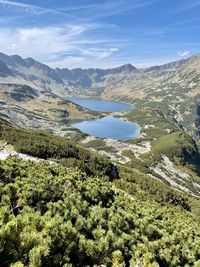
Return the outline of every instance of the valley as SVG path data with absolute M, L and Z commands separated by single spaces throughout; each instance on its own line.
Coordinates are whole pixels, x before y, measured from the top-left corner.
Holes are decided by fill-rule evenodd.
M 200 183 L 199 121 L 200 73 L 198 68 L 199 56 L 146 69 L 137 69 L 130 64 L 109 70 L 93 69 L 53 69 L 32 59 L 0 54 L 0 121 L 0 190 L 1 212 L 4 225 L 0 233 L 0 239 L 6 244 L 0 253 L 4 267 L 19 261 L 25 266 L 36 259 L 28 255 L 37 255 L 37 264 L 31 266 L 63 266 L 68 263 L 72 266 L 94 266 L 94 264 L 113 266 L 111 262 L 117 259 L 122 265 L 115 266 L 181 266 L 186 262 L 190 262 L 190 266 L 198 266 L 200 255 L 198 249 L 199 245 Z M 15 224 L 20 226 L 13 238 L 11 227 Z M 20 251 L 9 247 L 9 243 L 19 244 Z M 180 251 L 180 244 L 184 239 L 184 248 Z M 177 254 L 171 265 L 174 249 Z M 23 234 L 35 242 L 26 241 Z M 40 256 L 34 250 L 40 249 Z M 25 248 L 24 242 L 28 244 Z
M 2 65 L 1 85 L 2 89 L 6 87 L 13 91 L 10 96 L 4 94 L 1 99 L 9 98 L 9 101 L 13 102 L 18 105 L 24 105 L 25 108 L 32 112 L 49 117 L 51 119 L 62 120 L 63 118 L 70 117 L 70 110 L 68 116 L 65 114 L 67 107 L 60 104 L 59 98 L 76 97 L 103 98 L 136 105 L 139 110 L 145 107 L 161 110 L 167 117 L 190 134 L 199 143 L 198 137 L 199 131 L 199 110 L 200 80 L 199 72 L 200 58 L 199 54 L 190 58 L 144 69 L 138 69 L 129 64 L 116 68 L 104 70 L 102 69 L 54 69 L 47 66 L 30 58 L 24 59 L 16 55 L 10 56 L 0 53 L 0 61 Z M 85 112 L 78 112 L 73 106 L 68 106 L 72 110 L 71 115 L 72 119 L 82 119 L 86 118 L 89 111 Z M 27 106 L 23 101 L 16 101 L 16 92 L 18 97 L 26 99 Z M 21 86 L 30 86 L 24 89 L 25 94 L 19 91 Z M 45 107 L 45 101 L 52 103 L 49 107 Z M 93 114 L 87 117 L 91 118 Z M 40 108 L 44 105 L 44 109 Z

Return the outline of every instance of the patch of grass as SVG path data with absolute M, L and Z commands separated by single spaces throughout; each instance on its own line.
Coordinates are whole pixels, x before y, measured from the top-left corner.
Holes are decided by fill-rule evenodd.
M 93 148 L 97 150 L 104 150 L 104 151 L 113 153 L 117 151 L 115 149 L 111 147 L 107 147 L 105 141 L 101 139 L 95 139 L 97 140 L 92 140 L 85 144 L 84 145 L 83 143 L 84 147 L 91 148 Z
M 162 136 L 154 142 L 152 142 L 152 152 L 154 155 L 163 154 L 170 155 L 168 154 L 174 153 L 174 150 L 177 150 L 182 144 L 182 133 L 178 131 L 179 132 L 174 132 L 174 133 Z
M 124 150 L 122 153 L 123 156 L 126 156 L 132 160 L 125 165 L 128 166 L 129 166 L 138 170 L 141 172 L 145 173 L 145 174 L 150 172 L 149 170 L 149 166 L 147 162 L 148 161 L 144 161 L 139 159 L 135 157 L 134 153 L 130 150 Z
M 92 140 L 85 144 L 83 145 L 88 148 L 91 147 L 97 150 L 103 150 L 105 147 L 106 146 L 105 141 L 104 141 L 100 139 L 95 139 L 97 140 Z

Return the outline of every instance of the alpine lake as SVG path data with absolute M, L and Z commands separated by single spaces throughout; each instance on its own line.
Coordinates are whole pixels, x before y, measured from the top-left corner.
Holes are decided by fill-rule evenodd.
M 140 127 L 136 124 L 111 115 L 109 115 L 102 118 L 95 120 L 87 120 L 79 122 L 73 123 L 72 122 L 72 126 L 78 129 L 82 132 L 92 136 L 103 138 L 109 138 L 118 140 L 122 141 L 126 141 L 132 139 L 137 139 L 140 134 Z M 101 112 L 111 112 L 111 113 L 127 111 L 135 108 L 134 105 L 119 102 L 100 99 L 96 99 L 80 98 L 72 97 L 67 99 L 83 107 L 94 111 Z

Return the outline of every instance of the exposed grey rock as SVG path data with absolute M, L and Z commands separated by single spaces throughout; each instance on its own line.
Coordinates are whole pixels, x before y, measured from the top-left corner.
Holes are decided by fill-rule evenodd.
M 6 65 L 6 64 L 0 61 L 0 77 L 3 77 L 14 76 L 12 72 Z

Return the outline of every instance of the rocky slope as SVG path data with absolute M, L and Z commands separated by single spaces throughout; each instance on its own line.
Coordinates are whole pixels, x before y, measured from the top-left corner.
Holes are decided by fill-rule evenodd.
M 12 72 L 16 77 L 18 77 L 19 82 L 30 82 L 34 85 L 39 87 L 49 92 L 56 91 L 57 94 L 61 94 L 61 93 L 70 91 L 70 84 L 66 81 L 64 82 L 61 77 L 58 76 L 55 70 L 39 62 L 38 62 L 31 58 L 24 59 L 17 55 L 9 56 L 6 55 L 2 53 L 0 53 L 0 61 L 2 61 Z
M 0 53 L 0 57 L 2 61 L 0 61 L 0 112 L 1 116 L 5 117 L 17 125 L 27 127 L 46 129 L 54 129 L 55 132 L 60 132 L 66 123 L 72 120 L 91 119 L 99 117 L 101 115 L 81 107 L 69 101 L 61 99 L 59 96 L 62 90 L 67 91 L 66 85 L 59 76 L 58 77 L 55 71 L 47 66 L 35 61 L 32 59 L 23 59 L 17 55 L 13 56 L 8 56 Z
M 14 76 L 12 72 L 6 65 L 6 64 L 0 61 L 0 75 L 1 79 L 2 77 L 6 78 L 4 77 Z
M 8 110 L 12 110 L 15 114 L 19 109 L 23 115 L 27 117 L 27 113 L 31 115 L 28 117 L 39 117 L 45 121 L 50 121 L 54 123 L 61 123 L 65 124 L 72 120 L 91 119 L 99 117 L 100 115 L 99 113 L 88 110 L 67 100 L 63 100 L 50 92 L 46 91 L 42 91 L 36 87 L 32 87 L 29 85 L 24 84 L 8 83 L 0 83 L 0 97 L 1 101 L 0 104 L 1 112 L 8 116 Z M 19 117 L 19 111 L 18 114 L 11 116 L 10 119 Z M 21 117 L 21 121 L 28 121 Z M 29 125 L 31 125 L 32 121 L 29 121 Z
M 200 197 L 200 177 L 200 154 L 195 142 L 186 132 L 175 125 L 175 124 L 166 118 L 160 110 L 154 110 L 150 108 L 145 108 L 141 110 L 137 109 L 126 112 L 120 115 L 125 119 L 139 124 L 141 128 L 141 133 L 139 138 L 135 140 L 131 140 L 127 142 L 122 142 L 110 139 L 101 139 L 93 137 L 87 137 L 81 140 L 81 145 L 95 151 L 124 166 L 128 166 L 137 170 L 150 177 L 160 181 L 165 184 L 169 185 L 179 191 L 183 191 L 195 196 Z

